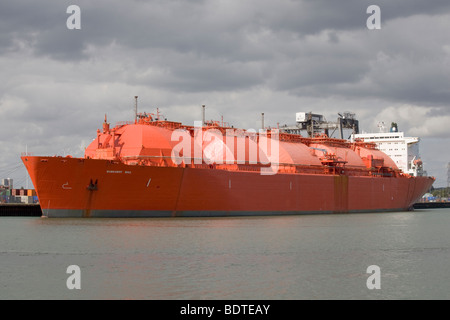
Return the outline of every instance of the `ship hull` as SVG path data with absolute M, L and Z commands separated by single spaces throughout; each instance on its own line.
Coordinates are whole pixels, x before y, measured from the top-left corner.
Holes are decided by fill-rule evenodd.
M 115 161 L 94 159 L 24 156 L 22 159 L 29 173 L 39 199 L 43 215 L 49 217 L 188 217 L 285 215 L 304 214 L 377 212 L 410 210 L 415 202 L 431 187 L 435 179 L 428 177 L 388 177 L 354 176 L 327 174 L 281 173 L 273 175 L 262 175 L 257 171 L 231 171 L 214 169 L 206 166 L 196 168 L 128 165 Z

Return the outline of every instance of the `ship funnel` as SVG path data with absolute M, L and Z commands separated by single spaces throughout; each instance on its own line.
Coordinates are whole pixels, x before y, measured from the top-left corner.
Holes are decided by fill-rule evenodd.
M 397 123 L 393 122 L 391 124 L 390 132 L 398 132 L 398 127 Z

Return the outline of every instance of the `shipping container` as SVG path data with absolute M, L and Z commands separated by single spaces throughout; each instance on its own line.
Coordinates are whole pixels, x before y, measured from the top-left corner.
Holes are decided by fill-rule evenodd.
M 21 196 L 20 199 L 21 197 L 21 202 L 27 204 L 33 203 L 33 197 L 31 196 Z

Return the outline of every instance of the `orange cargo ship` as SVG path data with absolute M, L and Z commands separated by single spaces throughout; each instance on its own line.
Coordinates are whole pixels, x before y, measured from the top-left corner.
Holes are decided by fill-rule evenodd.
M 37 192 L 43 215 L 49 217 L 156 217 L 207 216 L 272 215 L 327 213 L 373 212 L 410 210 L 415 202 L 431 187 L 435 178 L 423 176 L 414 177 L 401 172 L 390 158 L 370 143 L 330 138 L 324 135 L 309 138 L 270 130 L 258 133 L 228 127 L 216 121 L 194 127 L 160 119 L 153 114 L 137 114 L 135 122 L 119 123 L 112 129 L 105 118 L 102 131 L 98 130 L 96 139 L 87 147 L 83 158 L 34 156 L 23 155 L 22 158 Z

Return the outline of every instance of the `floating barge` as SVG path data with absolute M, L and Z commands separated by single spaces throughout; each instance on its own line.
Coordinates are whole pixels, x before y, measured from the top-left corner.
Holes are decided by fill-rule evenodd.
M 4 204 L 0 204 L 0 216 L 21 216 L 34 217 L 38 217 L 42 216 L 42 212 L 39 204 L 23 204 L 13 203 L 9 204 L 5 203 Z

